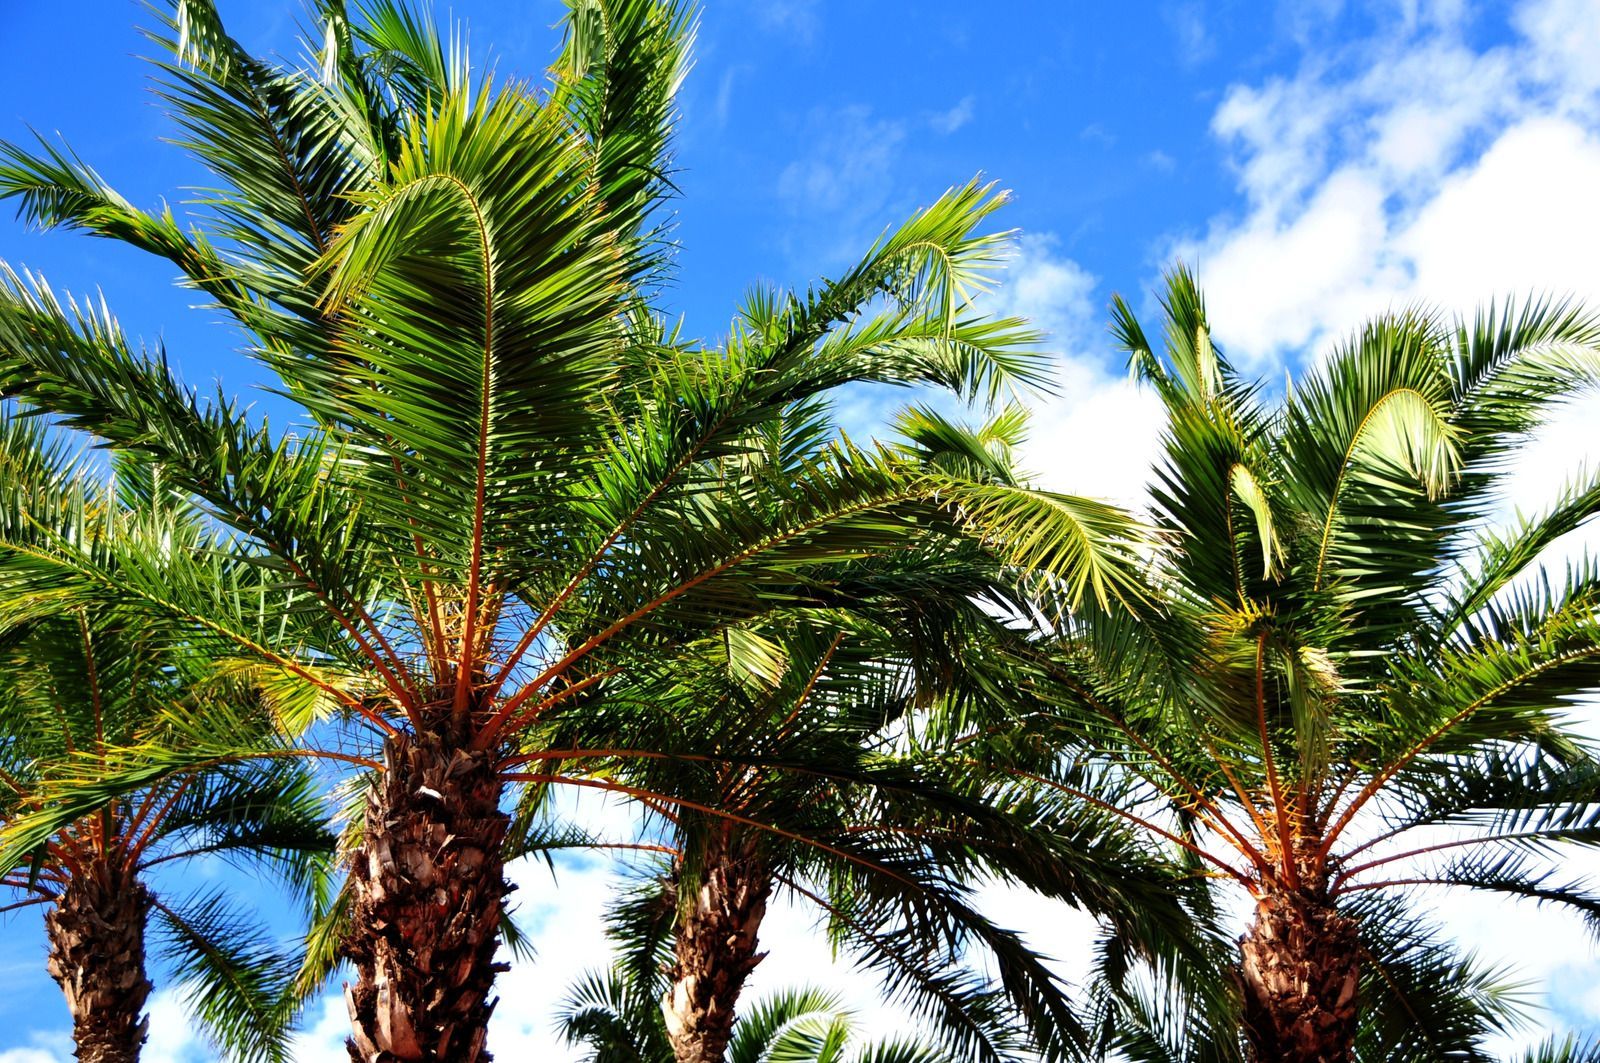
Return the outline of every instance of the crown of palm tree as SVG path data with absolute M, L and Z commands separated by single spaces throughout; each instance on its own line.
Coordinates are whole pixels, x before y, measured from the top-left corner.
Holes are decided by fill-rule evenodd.
M 142 969 L 146 920 L 193 1013 L 220 1047 L 238 1058 L 285 1060 L 284 1032 L 294 1013 L 286 990 L 297 965 L 221 887 L 170 896 L 152 889 L 151 871 L 161 865 L 219 855 L 283 879 L 311 902 L 319 897 L 334 847 L 319 786 L 300 763 L 280 762 L 207 766 L 132 783 L 114 803 L 68 815 L 24 853 L 2 884 L 21 897 L 0 910 L 43 906 L 52 944 L 51 972 L 67 994 L 81 1037 L 121 1024 L 137 1037 L 148 982 Z M 0 685 L 0 823 L 48 810 L 52 777 L 105 764 L 119 747 L 164 740 L 168 721 L 179 715 L 216 712 L 232 720 L 242 739 L 271 730 L 273 713 L 244 678 L 195 649 L 186 626 L 137 609 L 91 608 L 38 587 L 35 594 L 0 605 L 0 647 L 6 681 Z M 149 463 L 120 459 L 104 484 L 36 420 L 0 416 L 0 495 L 4 496 L 5 550 L 23 557 L 69 540 L 110 574 L 125 560 L 170 583 L 256 576 L 214 563 L 202 522 Z M 129 963 L 133 985 L 109 985 L 99 972 L 118 972 Z
M 1429 1053 L 1468 1050 L 1506 1000 L 1407 913 L 1414 886 L 1459 886 L 1567 905 L 1594 919 L 1600 900 L 1547 862 L 1564 845 L 1600 842 L 1600 769 L 1569 717 L 1572 703 L 1600 686 L 1600 581 L 1587 555 L 1552 580 L 1542 562 L 1547 547 L 1595 513 L 1600 493 L 1591 478 L 1561 493 L 1545 513 L 1492 528 L 1512 451 L 1560 400 L 1600 381 L 1600 321 L 1567 303 L 1508 304 L 1454 324 L 1416 310 L 1373 320 L 1272 405 L 1215 348 L 1195 280 L 1180 268 L 1168 278 L 1163 359 L 1123 303 L 1116 303 L 1116 334 L 1166 407 L 1165 459 L 1153 488 L 1159 549 L 1152 556 L 1143 616 L 1081 612 L 1032 662 L 1032 694 L 1056 708 L 1048 727 L 1067 728 L 1102 758 L 1040 768 L 1046 786 L 1117 808 L 1133 825 L 1185 854 L 1196 874 L 1246 893 L 1259 913 L 1240 959 L 1228 948 L 1213 955 L 1236 970 L 1233 982 L 1207 975 L 1222 1012 L 1207 1043 L 1236 1054 L 1241 1020 L 1254 1058 L 1270 1058 L 1272 1037 L 1311 1028 L 1274 1007 L 1302 1008 L 1343 1031 L 1317 1049 L 1345 1059 L 1359 1018 L 1358 1058 L 1436 1058 Z M 1278 978 L 1294 949 L 1323 950 L 1292 991 Z M 1282 914 L 1308 928 L 1280 938 Z
M 59 801 L 10 825 L 11 852 L 153 774 L 284 751 L 286 741 L 384 773 L 365 792 L 365 826 L 347 954 L 360 966 L 387 963 L 388 930 L 367 941 L 360 928 L 424 925 L 388 910 L 448 889 L 454 907 L 500 909 L 504 785 L 536 801 L 552 781 L 614 788 L 574 756 L 553 762 L 529 741 L 565 716 L 584 712 L 679 648 L 779 609 L 851 605 L 857 560 L 925 536 L 975 539 L 1002 561 L 1045 573 L 1069 596 L 1109 599 L 1129 587 L 1129 523 L 1111 507 L 957 476 L 842 442 L 812 449 L 775 476 L 731 475 L 762 424 L 815 413 L 830 391 L 850 382 L 925 383 L 981 394 L 1035 373 L 1026 327 L 971 311 L 1005 240 L 979 231 L 1003 198 L 975 182 L 953 190 L 882 239 L 841 277 L 802 292 L 754 291 L 722 344 L 704 348 L 679 341 L 650 310 L 650 297 L 670 266 L 654 208 L 666 191 L 673 90 L 686 62 L 690 16 L 671 3 L 575 2 L 563 51 L 544 90 L 471 78 L 462 41 L 447 45 L 401 4 L 374 3 L 357 19 L 328 3 L 314 69 L 291 71 L 253 59 L 228 37 L 210 3 L 183 0 L 168 21 L 165 93 L 193 150 L 220 179 L 202 229 L 133 209 L 66 151 L 7 148 L 0 183 L 38 221 L 123 239 L 167 257 L 239 323 L 309 422 L 287 436 L 220 397 L 207 402 L 177 384 L 162 356 L 132 349 L 106 312 L 63 306 L 39 280 L 9 273 L 0 305 L 0 385 L 60 422 L 151 460 L 223 530 L 231 556 L 271 576 L 246 586 L 164 581 L 122 557 L 112 566 L 66 542 L 7 561 L 7 583 L 22 598 L 56 587 L 80 608 L 115 607 L 189 625 L 196 646 L 238 664 L 287 711 L 272 739 L 245 743 L 221 714 L 189 714 L 179 742 L 147 743 L 57 781 Z M 362 982 L 351 1008 L 388 1043 L 356 1039 L 362 1053 L 421 1051 L 416 1014 L 375 1015 L 376 983 Z M 482 1003 L 492 976 L 493 924 L 469 920 L 443 929 Z M 484 1007 L 470 1020 L 426 1019 L 465 1058 L 481 1053 Z M 445 863 L 397 873 L 383 853 L 451 844 Z M 433 954 L 411 942 L 394 955 Z
M 822 910 L 835 941 L 872 968 L 960 1054 L 997 1059 L 1027 1042 L 1081 1048 L 1087 1038 L 1055 974 L 1018 936 L 982 913 L 973 888 L 994 877 L 1070 900 L 1103 915 L 1178 924 L 1183 918 L 1159 864 L 1126 837 L 1115 818 L 1076 808 L 1069 817 L 1078 831 L 1040 842 L 1034 832 L 1041 808 L 1030 796 L 972 778 L 960 759 L 941 764 L 936 750 L 961 747 L 963 728 L 1010 728 L 1009 702 L 983 686 L 988 677 L 970 664 L 1011 638 L 1005 619 L 1029 608 L 1015 586 L 1019 574 L 970 541 L 934 535 L 909 537 L 901 550 L 862 557 L 842 581 L 847 608 L 828 602 L 770 613 L 686 646 L 581 714 L 558 722 L 559 737 L 539 735 L 528 758 L 541 764 L 582 752 L 625 793 L 676 794 L 678 804 L 652 803 L 665 829 L 650 838 L 672 855 L 661 889 L 677 920 L 645 922 L 676 945 L 669 1006 L 687 1013 L 707 1007 L 730 1025 L 739 986 L 760 958 L 756 938 L 770 893 L 779 892 Z M 1016 487 L 1008 455 L 1024 424 L 1015 408 L 971 431 L 925 409 L 902 417 L 903 453 L 926 468 L 959 469 L 967 479 Z M 737 460 L 746 475 L 784 477 L 783 463 L 805 453 L 797 439 L 813 422 L 801 419 L 763 431 L 758 450 Z M 1000 976 L 996 985 L 963 969 L 973 951 L 988 954 Z M 662 706 L 676 733 L 659 733 Z

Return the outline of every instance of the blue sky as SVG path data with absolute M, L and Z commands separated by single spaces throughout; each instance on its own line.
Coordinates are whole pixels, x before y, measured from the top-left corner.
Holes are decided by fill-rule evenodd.
M 1104 336 L 1105 305 L 1115 290 L 1144 305 L 1163 265 L 1179 255 L 1199 266 L 1219 337 L 1242 363 L 1277 381 L 1367 314 L 1414 301 L 1461 309 L 1482 298 L 1542 288 L 1600 300 L 1600 6 L 1589 0 L 1534 0 L 1508 5 L 1426 0 L 1086 4 L 1040 0 L 978 5 L 935 0 L 707 0 L 678 143 L 680 273 L 667 299 L 693 335 L 715 338 L 743 290 L 760 279 L 795 285 L 841 269 L 879 233 L 949 186 L 982 172 L 1016 193 L 999 222 L 1025 233 L 995 307 L 1031 314 L 1051 331 L 1061 394 L 1040 400 L 1027 460 L 1052 486 L 1138 502 L 1157 426 L 1151 401 L 1128 386 Z M 160 137 L 171 133 L 145 83 L 140 6 L 123 0 L 0 1 L 0 137 L 61 136 L 136 204 L 179 203 L 205 176 Z M 0 216 L 0 259 L 40 271 L 59 289 L 103 292 L 129 332 L 163 344 L 188 381 L 248 396 L 264 376 L 235 350 L 236 336 L 170 284 L 170 270 L 127 249 L 80 237 L 33 233 Z M 1540 1025 L 1600 1025 L 1600 963 L 1576 924 L 1548 913 L 1440 902 L 1466 942 L 1521 969 L 1554 1009 Z M 497 1052 L 550 1050 L 542 1007 L 599 944 L 591 924 L 610 871 L 589 864 L 570 869 L 558 889 L 530 870 L 519 898 L 551 936 L 541 967 L 513 972 L 497 1020 Z M 45 975 L 36 916 L 10 918 L 0 931 L 0 1063 L 63 1061 L 64 1008 Z M 507 75 L 538 77 L 556 48 L 559 3 L 478 0 L 438 6 L 469 24 L 475 53 Z M 1535 501 L 1586 456 L 1600 460 L 1600 407 L 1589 403 L 1558 424 L 1528 461 L 1517 491 Z M 780 912 L 757 981 L 848 980 L 807 937 L 803 917 Z M 296 0 L 221 1 L 232 31 L 253 48 L 298 55 Z M 1085 929 L 1067 912 L 1009 897 L 1021 924 L 1070 971 Z M 149 1058 L 160 1063 L 208 1059 L 168 996 L 159 996 Z M 304 1059 L 335 1059 L 343 1007 L 333 1005 L 304 1044 Z M 847 413 L 867 420 L 887 401 L 873 394 Z

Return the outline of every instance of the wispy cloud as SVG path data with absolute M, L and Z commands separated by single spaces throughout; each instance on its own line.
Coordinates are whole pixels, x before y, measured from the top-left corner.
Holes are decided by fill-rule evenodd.
M 1211 58 L 1216 52 L 1216 43 L 1206 23 L 1204 8 L 1197 0 L 1186 0 L 1180 3 L 1167 3 L 1162 9 L 1163 20 L 1173 35 L 1175 51 L 1179 64 L 1185 67 L 1194 67 Z
M 733 108 L 736 81 L 751 68 L 746 65 L 740 64 L 728 66 L 719 79 L 716 93 L 713 103 L 713 115 L 716 127 L 721 129 L 726 127 Z
M 950 109 L 934 113 L 929 117 L 928 124 L 935 132 L 945 135 L 952 134 L 969 124 L 974 117 L 976 103 L 975 96 L 967 95 Z
M 1079 131 L 1079 139 L 1087 143 L 1092 143 L 1107 148 L 1115 146 L 1117 142 L 1117 137 L 1098 122 L 1092 122 Z
M 765 28 L 771 31 L 786 33 L 802 43 L 809 43 L 815 38 L 821 23 L 818 0 L 754 0 L 754 11 L 758 22 Z
M 780 174 L 777 191 L 780 197 L 803 212 L 836 211 L 843 209 L 871 210 L 881 206 L 890 191 L 892 166 L 898 157 L 907 134 L 904 122 L 878 117 L 866 105 L 851 105 L 840 108 L 814 110 L 807 119 L 807 138 L 812 146 L 808 155 L 789 164 Z

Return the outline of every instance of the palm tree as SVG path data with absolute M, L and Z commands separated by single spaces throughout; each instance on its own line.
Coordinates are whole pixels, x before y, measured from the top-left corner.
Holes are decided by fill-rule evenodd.
M 979 912 L 970 894 L 973 878 L 990 877 L 1020 883 L 1112 917 L 1181 920 L 1161 873 L 1123 843 L 1114 820 L 1091 826 L 1094 809 L 1075 809 L 1079 836 L 1058 838 L 1046 856 L 1032 834 L 1038 807 L 1011 794 L 973 793 L 959 772 L 942 777 L 924 767 L 930 746 L 962 726 L 1007 726 L 1004 716 L 980 719 L 996 702 L 974 687 L 965 659 L 1009 638 L 1001 618 L 1026 610 L 1009 573 L 974 543 L 936 535 L 909 537 L 901 550 L 863 558 L 841 576 L 849 604 L 770 612 L 693 644 L 661 665 L 667 681 L 611 692 L 605 703 L 542 744 L 551 751 L 614 747 L 640 711 L 653 721 L 667 705 L 682 758 L 594 760 L 590 767 L 637 789 L 694 798 L 694 805 L 653 809 L 665 829 L 650 838 L 672 855 L 657 888 L 630 902 L 632 955 L 640 984 L 654 984 L 657 963 L 668 970 L 661 1002 L 669 1038 L 679 1061 L 720 1061 L 734 1037 L 734 1020 L 743 982 L 761 961 L 760 931 L 770 899 L 783 893 L 820 911 L 835 942 L 882 975 L 901 1000 L 914 1004 L 957 1054 L 993 1060 L 1021 1046 L 1025 1029 L 1038 1044 L 1083 1044 L 1084 1036 L 1053 973 L 1018 937 Z M 902 415 L 903 453 L 918 465 L 1015 487 L 1008 456 L 1025 426 L 1021 407 L 1012 407 L 975 431 L 922 408 Z M 809 459 L 829 425 L 816 411 L 798 411 L 762 427 L 739 457 L 703 471 L 720 481 L 746 476 L 786 480 Z M 992 961 L 1005 992 L 961 972 L 957 959 L 974 949 Z
M 859 1021 L 840 995 L 813 987 L 785 990 L 761 1000 L 738 1019 L 726 1053 L 730 1063 L 939 1063 L 955 1059 L 934 1045 L 909 1038 L 887 1038 L 863 1042 L 859 1033 Z M 564 1004 L 558 1021 L 570 1044 L 585 1046 L 589 1063 L 672 1063 L 675 1057 L 661 1011 L 656 1005 L 656 986 L 639 985 L 630 969 L 617 967 L 605 972 L 591 972 L 575 986 Z
M 1600 899 L 1543 862 L 1566 845 L 1600 842 L 1600 767 L 1564 716 L 1565 706 L 1600 685 L 1600 571 L 1585 557 L 1552 579 L 1541 560 L 1547 547 L 1600 509 L 1600 480 L 1585 479 L 1558 495 L 1543 514 L 1492 527 L 1510 456 L 1556 402 L 1600 380 L 1600 320 L 1570 304 L 1503 305 L 1460 323 L 1415 310 L 1372 320 L 1272 404 L 1214 346 L 1202 299 L 1191 275 L 1179 268 L 1166 286 L 1165 357 L 1159 357 L 1127 306 L 1115 304 L 1115 334 L 1166 408 L 1165 459 L 1153 488 L 1155 526 L 1164 543 L 1150 561 L 1146 615 L 1079 614 L 1035 661 L 1031 694 L 1057 707 L 1052 726 L 1087 740 L 1101 758 L 1054 765 L 1044 785 L 1118 810 L 1131 823 L 1187 855 L 1196 875 L 1249 896 L 1255 915 L 1231 958 L 1231 1006 L 1251 1060 L 1327 1063 L 1355 1058 L 1360 1029 L 1382 1050 L 1359 1058 L 1438 1058 L 1430 1052 L 1462 1049 L 1455 1019 L 1474 983 L 1408 912 L 1421 885 L 1462 887 L 1572 906 L 1595 921 Z
M 170 897 L 154 887 L 149 872 L 164 864 L 213 856 L 246 861 L 314 895 L 324 876 L 334 839 L 323 827 L 323 798 L 308 773 L 289 762 L 180 773 L 131 789 L 115 802 L 66 821 L 36 844 L 0 884 L 19 897 L 0 911 L 42 907 L 48 945 L 48 972 L 61 988 L 72 1017 L 77 1059 L 102 1063 L 137 1060 L 145 1037 L 144 1005 L 151 986 L 145 968 L 147 935 L 152 929 L 177 981 L 188 986 L 189 1006 L 220 1047 L 240 1059 L 287 1060 L 282 1039 L 292 1014 L 282 1006 L 295 964 L 220 889 Z M 225 713 L 247 730 L 270 726 L 271 714 L 239 676 L 220 674 L 184 640 L 182 628 L 142 614 L 52 603 L 48 594 L 0 605 L 0 824 L 41 806 L 41 782 L 72 757 L 100 763 L 113 748 L 156 737 L 175 713 Z M 156 468 L 129 461 L 119 462 L 110 488 L 91 485 L 60 442 L 48 442 L 40 422 L 0 416 L 0 485 L 8 550 L 38 549 L 54 537 L 71 537 L 97 556 L 135 555 L 158 578 L 174 581 L 218 575 L 202 556 L 205 538 L 194 515 L 166 490 Z M 54 495 L 66 520 L 50 526 L 32 522 L 39 498 Z
M 205 402 L 176 383 L 163 359 L 132 349 L 110 318 L 62 306 L 44 286 L 12 276 L 0 304 L 0 385 L 113 447 L 149 455 L 233 537 L 240 555 L 274 575 L 292 602 L 271 616 L 212 586 L 167 586 L 130 566 L 111 580 L 72 543 L 7 563 L 7 585 L 21 597 L 71 581 L 75 599 L 183 618 L 212 653 L 250 660 L 260 681 L 304 686 L 338 708 L 305 744 L 373 770 L 347 884 L 352 1050 L 359 1059 L 485 1060 L 512 789 L 529 801 L 585 772 L 584 757 L 553 758 L 536 736 L 674 650 L 771 610 L 849 594 L 843 576 L 859 556 L 899 545 L 911 529 L 982 538 L 994 552 L 1105 596 L 1118 593 L 1127 556 L 1121 516 L 1095 504 L 1039 499 L 911 467 L 891 454 L 836 446 L 778 481 L 741 478 L 710 496 L 696 471 L 741 451 L 751 427 L 848 382 L 931 383 L 973 392 L 1030 374 L 1021 323 L 980 318 L 968 306 L 1003 243 L 977 231 L 1001 200 L 976 183 L 953 190 L 873 246 L 856 266 L 802 294 L 764 290 L 747 299 L 727 343 L 701 351 L 665 333 L 646 302 L 669 265 L 651 219 L 665 187 L 672 89 L 686 59 L 688 21 L 672 3 L 576 3 L 565 50 L 545 91 L 472 79 L 429 28 L 396 5 L 376 4 L 361 29 L 330 4 L 320 76 L 269 67 L 241 51 L 203 2 L 179 5 L 168 91 L 192 146 L 226 185 L 213 196 L 215 239 L 131 209 L 69 155 L 12 155 L 10 185 L 37 219 L 130 239 L 170 257 L 240 323 L 310 422 L 286 436 L 222 398 Z M 111 798 L 134 777 L 284 751 L 272 742 L 252 747 L 199 716 L 180 747 L 150 744 L 57 786 L 74 797 L 10 830 L 17 852 L 68 809 Z

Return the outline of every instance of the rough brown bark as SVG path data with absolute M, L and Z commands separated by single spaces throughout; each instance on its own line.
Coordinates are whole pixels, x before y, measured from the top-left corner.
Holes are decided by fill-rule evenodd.
M 1314 895 L 1287 892 L 1267 895 L 1258 904 L 1255 922 L 1241 941 L 1240 979 L 1243 992 L 1245 1034 L 1253 1063 L 1351 1063 L 1359 1013 L 1357 989 L 1360 970 L 1356 921 L 1338 914 L 1332 904 Z
M 73 878 L 44 918 L 49 948 L 47 970 L 62 990 L 74 1022 L 75 1057 L 82 1063 L 133 1063 L 138 1060 L 149 1025 L 142 1012 L 152 986 L 145 976 L 144 936 L 151 899 L 135 873 L 105 863 Z
M 344 952 L 355 968 L 356 981 L 344 987 L 354 1030 L 347 1049 L 355 1063 L 486 1063 L 492 1058 L 486 1048 L 487 1025 L 495 1003 L 490 999 L 496 974 L 506 967 L 494 961 L 506 884 L 502 848 L 509 820 L 500 807 L 501 785 L 490 754 L 466 750 L 464 738 L 450 734 L 447 726 L 434 733 L 393 736 L 385 743 L 385 770 L 369 795 L 363 841 L 351 868 L 352 921 Z
M 722 822 L 711 827 L 698 887 L 690 896 L 680 897 L 674 963 L 669 973 L 670 987 L 662 1005 L 668 1033 L 678 1063 L 721 1063 L 731 1038 L 738 996 L 745 981 L 764 955 L 757 952 L 758 934 L 772 886 L 771 873 L 761 851 L 759 836 L 734 824 Z

